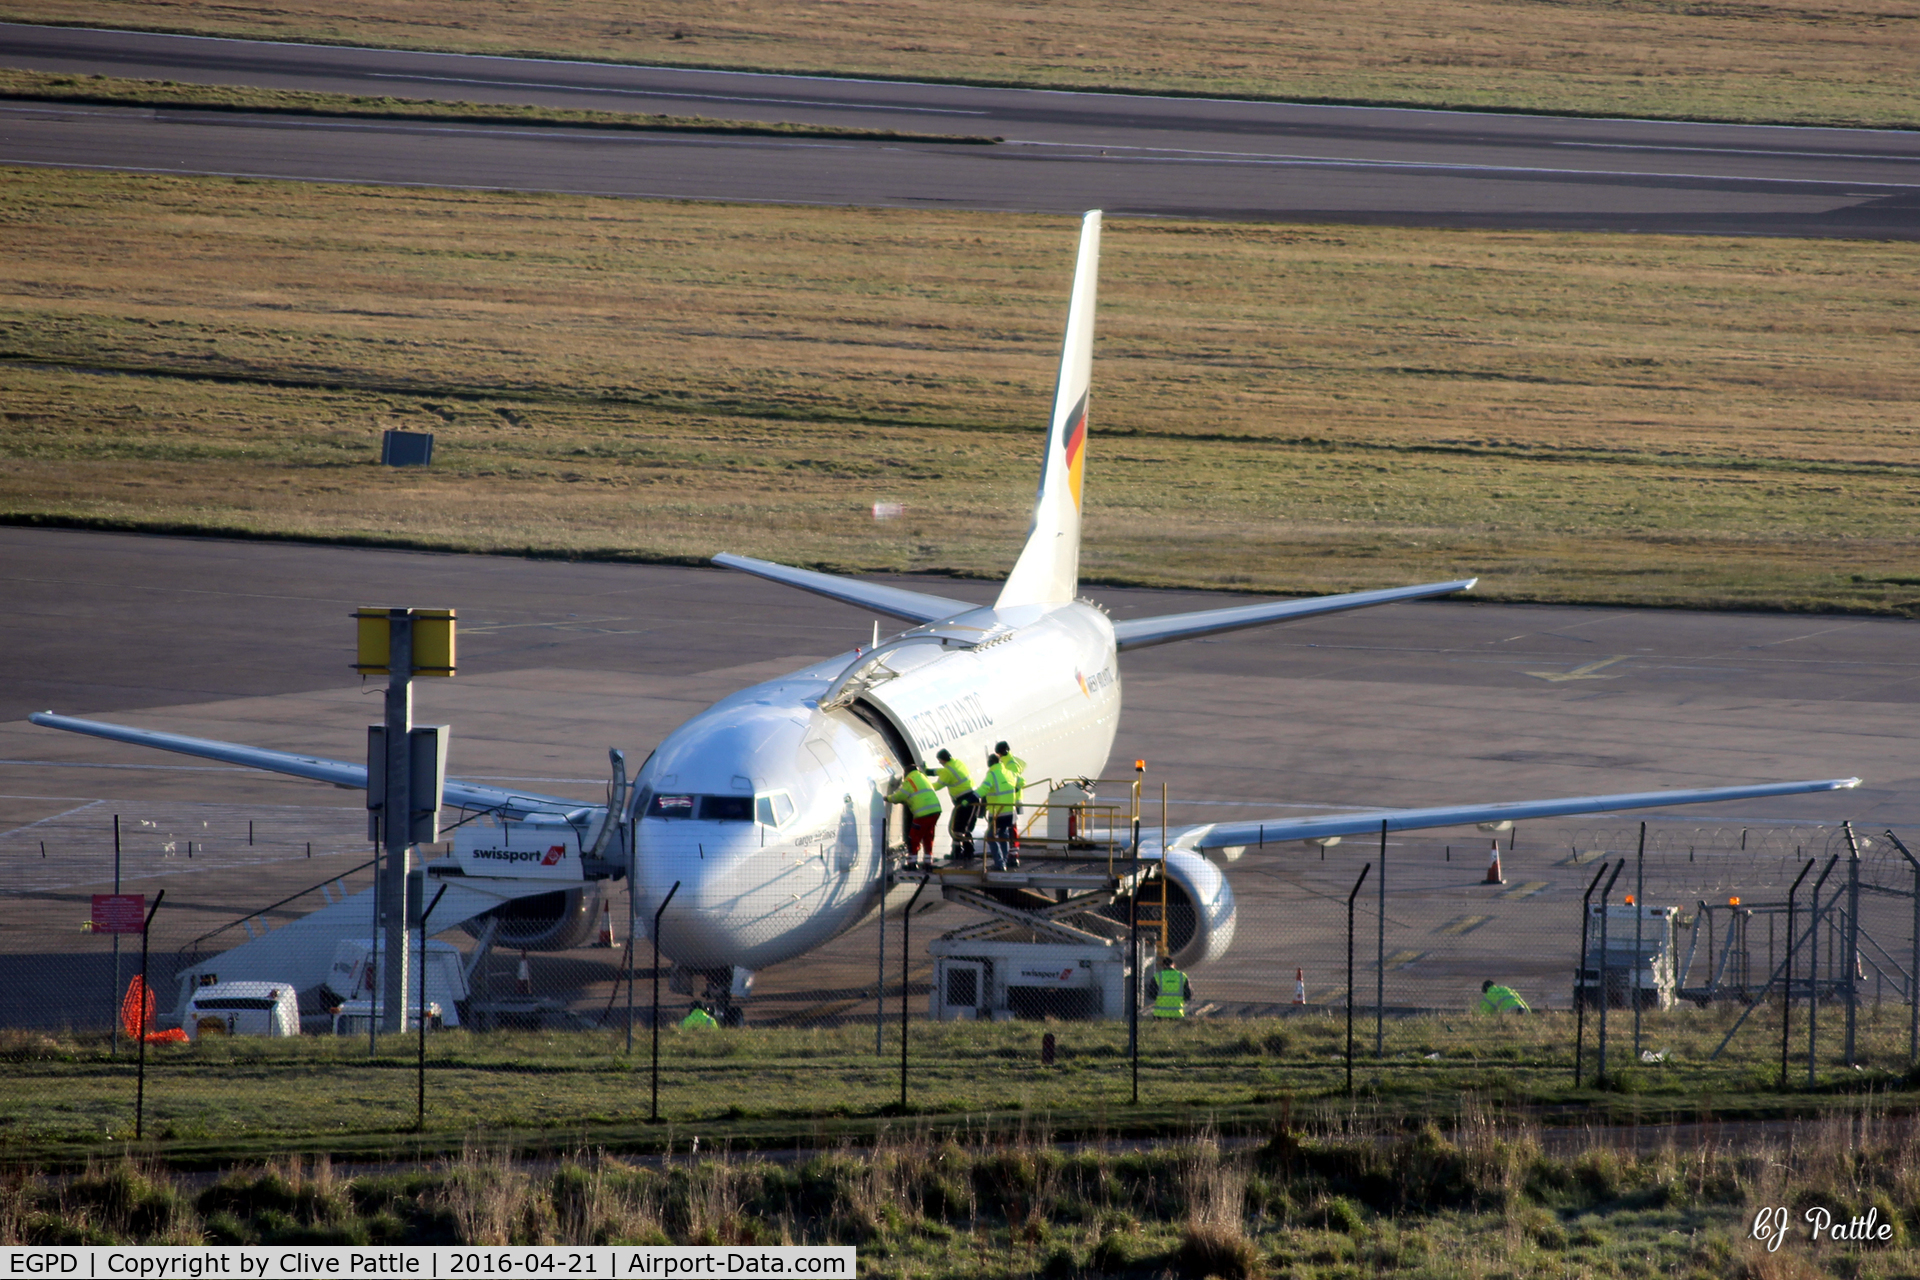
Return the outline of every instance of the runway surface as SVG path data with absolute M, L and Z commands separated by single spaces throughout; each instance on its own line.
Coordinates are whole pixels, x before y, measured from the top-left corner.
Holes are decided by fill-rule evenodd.
M 46 530 L 0 529 L 0 576 L 12 605 L 0 623 L 0 873 L 0 1020 L 104 1016 L 109 944 L 79 934 L 88 896 L 111 881 L 113 815 L 120 815 L 127 889 L 169 892 L 156 954 L 366 860 L 358 794 L 35 728 L 23 716 L 38 708 L 348 759 L 359 757 L 381 688 L 350 673 L 351 609 L 360 604 L 454 605 L 461 615 L 461 675 L 417 684 L 417 719 L 454 725 L 450 772 L 596 799 L 611 745 L 640 759 L 671 726 L 739 687 L 866 641 L 874 619 L 855 609 L 724 571 L 554 562 Z M 1347 806 L 1397 806 L 1862 775 L 1861 790 L 1654 814 L 1649 895 L 1770 894 L 1849 817 L 1864 832 L 1920 825 L 1920 754 L 1911 724 L 1920 695 L 1919 623 L 1885 620 L 1443 602 L 1403 605 L 1142 651 L 1124 659 L 1125 711 L 1113 761 L 1148 760 L 1149 797 L 1167 783 L 1173 823 Z M 1507 886 L 1481 886 L 1487 838 L 1470 830 L 1395 837 L 1389 999 L 1428 1004 L 1474 990 L 1490 956 L 1534 1000 L 1565 1007 L 1566 936 L 1596 857 L 1631 851 L 1636 816 L 1523 825 L 1506 857 Z M 1303 963 L 1316 1001 L 1327 996 L 1344 887 L 1376 848 L 1356 840 L 1327 853 L 1292 846 L 1251 854 L 1229 870 L 1243 909 L 1235 948 L 1201 986 L 1209 1000 L 1283 1004 Z M 755 996 L 767 1017 L 853 1016 L 874 974 L 872 928 L 763 975 Z M 584 951 L 534 959 L 538 981 L 584 1010 L 605 1007 L 618 953 Z M 1207 592 L 1095 591 L 1120 618 L 1217 605 Z M 960 599 L 991 599 L 993 583 L 912 581 Z
M 428 54 L 0 24 L 0 63 L 45 70 L 350 93 L 518 103 L 998 136 L 997 146 L 607 134 L 590 130 L 280 119 L 209 112 L 0 103 L 0 163 L 722 200 L 1072 212 L 1100 206 L 1115 214 L 1468 226 L 1903 238 L 1920 235 L 1920 133 L 1593 120 L 998 89 Z

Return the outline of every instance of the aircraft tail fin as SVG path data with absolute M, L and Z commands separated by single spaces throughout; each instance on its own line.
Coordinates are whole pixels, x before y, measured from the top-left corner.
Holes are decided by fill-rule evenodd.
M 1028 539 L 996 603 L 996 607 L 1067 603 L 1076 597 L 1092 346 L 1102 213 L 1095 209 L 1084 216 L 1069 310 L 1037 501 Z

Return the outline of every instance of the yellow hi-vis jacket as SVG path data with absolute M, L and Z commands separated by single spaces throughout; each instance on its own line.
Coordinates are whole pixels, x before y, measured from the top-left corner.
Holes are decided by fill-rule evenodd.
M 902 802 L 907 804 L 914 817 L 922 817 L 939 813 L 941 808 L 938 794 L 925 775 L 917 768 L 912 768 L 907 773 L 899 789 L 887 796 L 889 802 Z
M 1530 1006 L 1514 991 L 1509 987 L 1497 984 L 1482 993 L 1478 1009 L 1483 1013 L 1520 1012 L 1530 1012 Z
M 951 797 L 956 799 L 975 789 L 971 775 L 964 765 L 955 758 L 941 767 L 933 776 L 933 786 L 937 789 L 945 786 Z
M 1003 816 L 1017 812 L 1020 803 L 1021 791 L 1018 781 L 1008 774 L 1003 763 L 996 763 L 987 771 L 979 791 L 990 816 Z
M 1010 777 L 1024 780 L 1027 764 L 1023 759 L 1010 753 L 1001 757 L 1000 764 L 1005 767 Z
M 1185 1016 L 1185 1005 L 1191 991 L 1185 973 L 1171 967 L 1159 971 L 1157 975 L 1157 991 L 1152 1016 L 1166 1018 L 1181 1018 Z

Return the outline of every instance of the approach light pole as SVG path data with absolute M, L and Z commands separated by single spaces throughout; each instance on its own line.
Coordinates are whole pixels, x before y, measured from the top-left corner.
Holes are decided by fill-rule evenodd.
M 408 927 L 424 904 L 411 898 L 411 851 L 416 844 L 436 842 L 449 734 L 447 726 L 412 726 L 412 678 L 417 675 L 451 677 L 455 672 L 455 615 L 453 609 L 361 608 L 354 613 L 358 623 L 357 669 L 364 675 L 387 674 L 383 724 L 369 727 L 367 798 L 370 837 L 383 850 L 378 882 L 376 938 L 370 963 L 378 964 L 378 1017 L 369 1020 L 387 1032 L 403 1032 L 408 998 Z

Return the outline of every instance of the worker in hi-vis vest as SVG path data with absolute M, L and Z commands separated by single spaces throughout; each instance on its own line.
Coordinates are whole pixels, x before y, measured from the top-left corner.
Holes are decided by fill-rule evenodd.
M 957 862 L 971 861 L 976 853 L 973 832 L 981 807 L 980 799 L 968 769 L 944 748 L 935 753 L 940 767 L 933 777 L 934 788 L 947 788 L 953 806 L 949 826 L 951 840 L 950 857 Z
M 1011 752 L 1009 744 L 1004 740 L 995 744 L 994 750 L 1008 770 L 1009 775 L 1020 779 L 1023 783 L 1027 765 L 1025 761 Z
M 912 866 L 917 858 L 923 858 L 926 865 L 932 866 L 932 844 L 941 808 L 939 797 L 928 777 L 915 765 L 909 769 L 899 788 L 887 796 L 888 801 L 906 804 L 909 814 L 907 865 Z
M 1026 775 L 1026 762 L 1006 749 L 1004 741 L 996 749 L 1005 773 L 1013 781 L 1015 806 L 1014 811 L 1015 820 L 1010 826 L 1011 834 L 1009 848 L 1010 865 L 1018 868 L 1020 844 L 1017 817 L 1024 809 L 1024 793 L 1028 786 Z
M 979 790 L 985 806 L 988 824 L 986 847 L 993 869 L 1004 870 L 1018 866 L 1018 858 L 1015 852 L 1017 837 L 1017 818 L 1021 790 L 1019 780 L 1009 774 L 1004 761 L 998 754 L 988 754 L 988 769 Z
M 1509 987 L 1486 980 L 1482 986 L 1482 993 L 1478 1008 L 1479 1012 L 1493 1014 L 1509 1012 L 1530 1013 L 1530 1007 L 1520 995 Z
M 716 1028 L 720 1025 L 704 1005 L 695 1003 L 680 1024 L 682 1028 Z
M 1182 1018 L 1186 1015 L 1186 1004 L 1192 997 L 1191 987 L 1185 974 L 1172 965 L 1171 961 L 1166 961 L 1155 976 L 1156 992 L 1152 1014 L 1159 1018 Z

